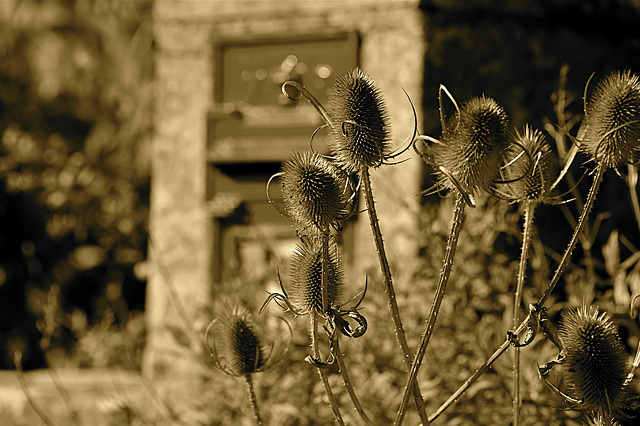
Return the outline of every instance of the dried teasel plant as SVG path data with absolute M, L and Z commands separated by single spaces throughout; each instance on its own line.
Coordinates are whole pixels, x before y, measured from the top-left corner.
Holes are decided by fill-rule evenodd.
M 282 293 L 270 293 L 261 309 L 261 313 L 272 300 L 295 316 L 309 316 L 312 341 L 312 353 L 304 359 L 318 369 L 332 406 L 336 403 L 330 388 L 325 382 L 326 374 L 322 371 L 337 361 L 346 388 L 358 413 L 366 424 L 372 424 L 361 405 L 353 386 L 339 346 L 338 331 L 345 336 L 352 338 L 362 337 L 367 329 L 367 320 L 358 310 L 366 294 L 366 284 L 364 290 L 349 301 L 343 303 L 344 278 L 337 245 L 334 238 L 312 236 L 303 238 L 302 243 L 294 248 L 291 260 L 291 281 L 288 294 L 278 274 L 278 280 Z M 329 355 L 326 360 L 321 359 L 318 341 L 318 316 L 324 317 L 326 322 L 324 327 L 329 341 Z M 334 412 L 338 422 L 343 421 L 335 404 Z M 350 307 L 345 307 L 358 297 L 359 301 Z
M 510 201 L 523 202 L 528 201 L 555 204 L 561 202 L 562 198 L 553 196 L 553 191 L 557 184 L 560 170 L 557 156 L 552 149 L 548 140 L 542 132 L 526 124 L 522 130 L 515 130 L 510 146 L 504 150 L 504 166 L 500 168 L 501 178 L 491 192 L 498 197 Z
M 425 162 L 433 167 L 438 178 L 436 189 L 456 190 L 469 206 L 475 206 L 474 195 L 476 191 L 489 190 L 498 180 L 498 172 L 501 168 L 503 151 L 509 146 L 508 135 L 508 118 L 503 108 L 492 98 L 485 96 L 471 98 L 460 107 L 445 87 L 440 85 L 439 99 L 440 103 L 442 133 L 439 139 L 424 135 L 418 136 L 414 142 L 414 150 L 422 157 Z M 444 116 L 443 94 L 447 95 L 457 111 L 448 119 Z M 422 146 L 418 149 L 417 141 L 423 142 Z
M 640 81 L 637 76 L 629 71 L 622 72 L 617 71 L 610 74 L 596 86 L 595 93 L 587 103 L 587 91 L 589 82 L 585 85 L 583 122 L 578 132 L 576 143 L 578 147 L 589 155 L 590 159 L 596 163 L 593 181 L 572 237 L 551 281 L 537 304 L 542 306 L 556 286 L 566 267 L 591 210 L 605 172 L 608 168 L 617 167 L 623 164 L 634 164 L 638 159 L 637 152 L 640 148 L 639 130 L 640 122 Z
M 627 407 L 630 399 L 629 383 L 633 375 L 633 368 L 629 368 L 628 357 L 615 325 L 608 314 L 584 303 L 578 309 L 564 309 L 559 330 L 555 327 L 548 315 L 547 310 L 536 305 L 531 305 L 526 337 L 524 343 L 514 340 L 513 344 L 517 347 L 525 346 L 534 340 L 539 328 L 558 349 L 559 353 L 555 359 L 538 366 L 538 374 L 545 384 L 571 408 L 582 411 L 600 424 L 610 425 L 612 417 Z M 562 365 L 565 378 L 568 383 L 568 394 L 562 391 L 547 379 L 555 365 Z M 510 338 L 515 339 L 515 335 L 511 333 Z
M 380 229 L 371 183 L 369 169 L 392 163 L 392 160 L 408 150 L 410 144 L 390 153 L 390 129 L 386 107 L 380 91 L 374 80 L 361 70 L 356 68 L 338 77 L 328 96 L 329 109 L 325 109 L 305 87 L 296 82 L 291 81 L 283 83 L 282 92 L 291 99 L 299 99 L 303 94 L 316 109 L 329 129 L 332 154 L 340 168 L 350 173 L 354 171 L 358 174 L 364 197 L 366 210 L 369 217 L 374 241 L 384 282 L 390 314 L 393 321 L 399 345 L 402 351 L 406 367 L 408 372 L 412 357 L 407 341 L 400 316 L 390 269 Z M 424 425 L 429 423 L 425 410 L 425 405 L 418 384 L 412 386 L 415 403 Z M 299 97 L 292 97 L 287 90 L 290 86 L 301 92 Z
M 408 392 L 415 381 L 436 323 L 439 312 L 453 266 L 458 239 L 464 223 L 466 205 L 475 207 L 474 193 L 479 190 L 487 190 L 495 183 L 502 160 L 502 154 L 508 145 L 507 134 L 508 118 L 503 108 L 493 99 L 485 96 L 472 98 L 460 108 L 444 86 L 440 86 L 439 97 L 441 116 L 442 134 L 439 140 L 429 136 L 419 136 L 414 141 L 414 150 L 429 164 L 434 167 L 439 179 L 437 186 L 453 190 L 456 194 L 455 208 L 442 267 L 435 294 L 422 338 L 416 354 L 405 386 L 403 398 L 397 413 L 395 424 L 400 425 L 404 418 L 408 396 Z M 448 121 L 444 115 L 443 100 L 443 92 L 447 95 L 455 106 L 456 112 Z M 423 142 L 423 149 L 418 149 L 417 142 Z
M 578 142 L 579 148 L 589 155 L 597 164 L 601 164 L 607 168 L 615 168 L 627 163 L 636 164 L 640 158 L 640 78 L 629 70 L 612 72 L 597 84 L 590 100 L 585 105 L 585 115 L 583 119 L 583 124 L 578 135 Z M 587 89 L 585 87 L 585 103 Z
M 261 426 L 263 423 L 254 388 L 252 375 L 266 370 L 282 358 L 287 351 L 291 342 L 292 336 L 291 328 L 285 320 L 281 318 L 281 327 L 275 331 L 270 331 L 254 318 L 252 314 L 244 307 L 227 305 L 223 314 L 212 321 L 205 331 L 204 336 L 205 343 L 216 366 L 226 374 L 244 379 L 256 423 Z
M 558 203 L 561 198 L 550 195 L 558 181 L 559 169 L 558 160 L 547 139 L 541 132 L 526 125 L 521 132 L 516 129 L 511 145 L 503 152 L 505 165 L 501 169 L 501 182 L 491 192 L 500 198 L 515 202 L 519 202 L 523 210 L 524 219 L 521 249 L 513 309 L 513 327 L 516 328 L 521 320 L 522 298 L 533 226 L 535 209 L 541 203 Z M 518 426 L 520 422 L 521 393 L 520 384 L 520 348 L 516 347 L 513 352 L 514 359 L 513 408 L 513 425 Z
M 434 420 L 460 397 L 491 365 L 499 357 L 511 346 L 519 347 L 530 343 L 535 336 L 535 329 L 551 322 L 546 318 L 541 318 L 546 310 L 543 306 L 559 282 L 587 220 L 606 169 L 619 166 L 625 163 L 632 164 L 636 162 L 638 145 L 637 132 L 633 129 L 640 118 L 640 111 L 637 106 L 638 77 L 628 71 L 622 72 L 616 70 L 599 83 L 592 98 L 587 102 L 589 81 L 585 87 L 584 100 L 585 115 L 576 140 L 576 146 L 570 150 L 566 163 L 558 179 L 564 174 L 575 157 L 576 147 L 588 154 L 591 160 L 596 163 L 592 185 L 579 217 L 572 236 L 546 289 L 535 304 L 530 305 L 530 313 L 519 325 L 509 332 L 506 340 L 464 383 L 456 392 L 448 398 L 434 414 L 430 416 L 430 420 Z M 632 367 L 626 378 L 625 386 L 632 380 L 635 370 L 640 363 L 640 356 L 636 356 Z M 527 330 L 524 344 L 518 343 L 517 336 Z M 560 341 L 559 333 L 550 332 L 553 341 Z M 600 416 L 598 421 L 610 422 L 610 417 Z M 549 368 L 556 363 L 547 363 L 544 368 Z
M 608 314 L 590 306 L 583 305 L 581 308 L 564 311 L 560 328 L 560 334 L 564 343 L 565 356 L 563 362 L 565 374 L 569 387 L 569 393 L 572 398 L 580 401 L 579 408 L 584 411 L 593 412 L 608 419 L 615 413 L 626 406 L 629 396 L 625 385 L 628 369 L 628 357 L 615 325 Z

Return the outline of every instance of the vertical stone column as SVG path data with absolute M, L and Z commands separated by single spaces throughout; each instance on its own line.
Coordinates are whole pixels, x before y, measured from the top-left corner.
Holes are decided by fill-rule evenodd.
M 209 43 L 209 26 L 197 20 L 198 10 L 189 7 L 189 3 L 159 2 L 154 5 L 154 30 L 156 37 L 156 99 L 154 115 L 155 136 L 153 141 L 150 212 L 150 255 L 151 273 L 148 283 L 146 310 L 148 333 L 144 365 L 145 373 L 155 378 L 162 378 L 170 373 L 192 369 L 188 348 L 178 342 L 176 331 L 190 327 L 202 328 L 205 320 L 201 310 L 211 297 L 210 269 L 211 247 L 211 227 L 206 208 L 206 115 L 211 102 L 212 73 L 211 54 Z

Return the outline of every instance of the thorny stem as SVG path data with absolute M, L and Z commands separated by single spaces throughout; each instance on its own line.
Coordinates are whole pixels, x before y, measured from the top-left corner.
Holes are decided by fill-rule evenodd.
M 328 305 L 328 284 L 329 262 L 329 252 L 328 254 L 329 236 L 328 231 L 325 231 L 322 235 L 322 245 L 321 276 L 321 287 L 322 307 L 322 311 L 323 315 L 327 314 L 329 306 Z
M 635 372 L 640 364 L 640 344 L 639 342 L 637 349 L 631 368 L 625 380 L 623 387 L 625 387 L 629 385 L 633 379 L 635 374 Z
M 321 379 L 331 407 L 333 411 L 335 419 L 340 425 L 345 426 L 344 420 L 341 415 L 339 407 L 332 392 L 331 387 L 326 374 L 325 369 L 318 367 L 317 369 Z M 310 317 L 311 315 L 311 326 L 312 348 L 313 354 L 316 359 L 320 359 L 320 352 L 318 344 L 318 328 L 317 313 L 315 310 L 311 310 Z
M 523 228 L 523 236 L 519 266 L 517 283 L 514 300 L 513 315 L 513 328 L 516 328 L 520 320 L 520 306 L 522 302 L 522 292 L 525 280 L 526 270 L 532 230 L 533 226 L 533 218 L 536 205 L 536 201 L 526 200 L 524 203 L 525 217 Z M 519 426 L 521 400 L 520 389 L 520 348 L 514 346 L 514 384 L 513 407 L 513 426 Z
M 479 379 L 479 378 L 493 363 L 497 359 L 509 348 L 510 344 L 508 338 L 475 373 L 465 381 L 463 385 L 442 404 L 429 418 L 431 422 L 441 415 L 449 406 L 453 405 L 464 392 L 470 388 L 472 384 Z M 514 331 L 515 334 L 518 334 L 524 330 L 529 316 L 527 316 L 519 328 Z
M 40 419 L 48 426 L 55 426 L 48 417 L 40 408 L 35 401 L 24 376 L 24 372 L 22 368 L 22 351 L 16 351 L 13 358 L 14 364 L 16 368 L 18 379 L 23 392 L 25 395 L 29 403 L 32 407 Z
M 262 426 L 263 424 L 260 413 L 254 389 L 252 377 L 250 373 L 246 373 L 244 376 L 246 386 L 249 397 L 249 399 L 253 409 L 255 421 L 258 426 Z
M 355 392 L 346 366 L 344 362 L 344 359 L 339 346 L 339 335 L 336 331 L 333 338 L 333 345 L 335 353 L 335 357 L 345 386 L 353 403 L 356 410 L 366 425 L 373 426 L 373 424 L 366 414 Z
M 606 168 L 600 164 L 596 167 L 596 174 L 580 217 L 569 244 L 556 270 L 548 287 L 537 303 L 541 308 L 559 281 L 559 279 L 564 271 L 581 232 L 592 207 Z M 494 361 L 506 351 L 510 344 L 509 338 L 507 338 L 488 360 L 436 411 L 428 420 L 432 421 L 436 418 L 457 400 L 489 367 Z M 530 318 L 530 313 L 520 324 L 517 329 L 513 330 L 513 335 L 518 335 L 524 331 Z
M 605 166 L 601 164 L 598 164 L 593 182 L 586 201 L 570 242 L 562 258 L 550 283 L 538 302 L 539 307 L 542 307 L 554 289 L 563 273 L 568 263 L 572 253 L 576 245 L 578 239 L 587 221 L 587 218 L 592 208 L 604 174 Z
M 408 373 L 410 370 L 412 356 L 408 346 L 397 304 L 395 292 L 393 285 L 389 263 L 387 259 L 372 192 L 369 171 L 367 167 L 362 167 L 360 171 L 360 176 L 363 186 L 366 207 L 368 214 L 378 256 L 385 287 L 390 314 L 393 320 L 397 339 L 401 347 L 404 357 L 404 363 Z M 423 399 L 417 381 L 411 385 L 417 410 L 422 422 L 423 426 L 428 426 L 429 422 L 426 413 Z
M 638 199 L 637 188 L 636 188 L 638 180 L 638 173 L 634 165 L 628 164 L 628 171 L 627 184 L 629 191 L 635 220 L 638 227 L 640 230 L 640 203 Z
M 433 331 L 449 279 L 452 270 L 454 257 L 456 252 L 459 235 L 464 223 L 466 202 L 459 192 L 456 199 L 453 220 L 445 253 L 443 264 L 431 309 L 418 351 L 413 362 L 405 387 L 402 401 L 397 414 L 395 422 L 395 426 L 400 426 L 403 420 L 406 409 L 408 397 L 408 390 L 415 381 Z

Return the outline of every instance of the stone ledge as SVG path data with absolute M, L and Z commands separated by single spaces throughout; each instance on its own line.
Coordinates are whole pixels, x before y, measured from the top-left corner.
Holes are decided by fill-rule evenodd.
M 145 401 L 151 398 L 139 373 L 130 371 L 99 369 L 56 369 L 60 380 L 77 409 L 82 423 L 94 426 L 109 426 L 128 423 L 121 421 L 127 407 L 136 407 L 143 406 Z M 24 426 L 43 423 L 34 410 L 20 384 L 17 372 L 13 370 L 2 370 L 0 374 L 0 423 L 4 426 Z M 55 425 L 73 424 L 71 413 L 53 382 L 51 371 L 44 369 L 25 372 L 25 378 L 29 392 L 39 408 Z

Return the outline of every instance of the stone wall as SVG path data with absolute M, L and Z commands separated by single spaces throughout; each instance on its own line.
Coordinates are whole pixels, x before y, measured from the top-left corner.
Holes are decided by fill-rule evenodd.
M 212 221 L 207 212 L 206 163 L 207 153 L 206 116 L 213 104 L 214 72 L 213 42 L 217 40 L 256 38 L 326 32 L 357 31 L 361 41 L 359 59 L 360 66 L 379 83 L 390 113 L 394 143 L 398 145 L 412 134 L 414 118 L 403 89 L 409 94 L 421 117 L 424 56 L 426 50 L 423 18 L 417 1 L 388 1 L 314 2 L 290 1 L 270 2 L 193 1 L 171 2 L 157 1 L 154 6 L 154 29 L 156 36 L 156 69 L 157 97 L 155 115 L 150 221 L 151 246 L 150 253 L 154 267 L 148 283 L 147 312 L 149 330 L 145 364 L 147 373 L 160 378 L 165 372 L 187 370 L 190 362 L 169 329 L 184 326 L 182 315 L 176 315 L 175 299 L 179 299 L 196 328 L 202 328 L 210 319 L 202 312 L 213 299 L 212 264 Z M 415 234 L 419 204 L 415 195 L 420 191 L 422 162 L 414 158 L 398 167 L 384 167 L 372 172 L 373 186 L 391 263 L 417 254 Z M 366 215 L 362 215 L 356 225 L 351 269 L 361 277 L 365 271 L 379 271 Z M 178 294 L 171 294 L 172 286 Z

